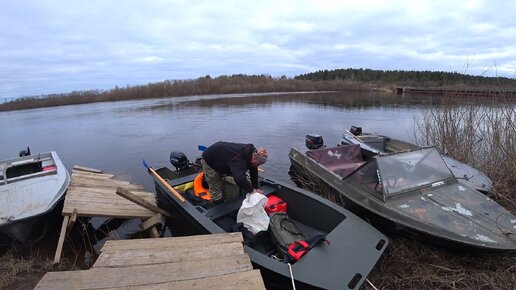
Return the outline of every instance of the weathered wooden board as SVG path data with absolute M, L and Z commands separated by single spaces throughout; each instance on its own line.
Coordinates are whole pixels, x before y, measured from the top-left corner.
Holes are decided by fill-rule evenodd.
M 134 194 L 130 191 L 120 187 L 118 187 L 116 191 L 116 194 L 147 209 L 157 213 L 160 213 L 168 217 L 172 216 L 169 212 L 156 206 L 156 202 L 149 202 Z
M 158 283 L 134 286 L 111 288 L 107 288 L 113 290 L 140 290 L 153 289 L 157 290 L 180 289 L 185 289 L 198 290 L 202 289 L 219 290 L 243 290 L 241 289 L 252 290 L 265 289 L 265 286 L 259 270 L 253 270 L 251 271 L 247 271 L 212 277 L 189 280 L 177 281 L 162 283 Z
M 135 205 L 136 203 L 133 202 L 120 196 L 114 195 L 111 193 L 102 193 L 90 191 L 86 191 L 82 192 L 74 192 L 66 196 L 66 201 L 79 200 L 98 200 L 103 201 L 107 203 L 112 203 L 131 204 Z M 155 204 L 156 200 L 154 196 L 148 195 L 146 196 L 141 196 L 140 198 L 151 204 Z
M 134 184 L 131 184 L 127 181 L 123 181 L 111 179 L 96 180 L 82 177 L 75 177 L 71 179 L 70 185 L 90 187 L 100 187 L 113 188 L 120 187 L 131 190 L 144 190 L 143 186 Z
M 115 267 L 139 265 L 146 265 L 162 263 L 176 263 L 184 261 L 194 261 L 208 259 L 219 258 L 239 254 L 244 254 L 242 243 L 238 242 L 233 243 L 215 244 L 206 244 L 201 247 L 197 246 L 193 248 L 190 244 L 185 244 L 181 247 L 171 250 L 170 248 L 166 249 L 137 249 L 125 251 L 114 251 L 102 252 L 95 263 L 93 267 Z
M 106 174 L 92 173 L 80 171 L 74 171 L 76 170 L 72 171 L 72 175 L 71 176 L 88 178 L 99 179 L 109 179 L 115 176 L 112 174 Z
M 76 165 L 74 165 L 73 169 L 79 170 L 87 172 L 100 173 L 102 173 L 102 170 L 100 170 L 88 167 Z
M 182 281 L 201 278 L 219 276 L 238 272 L 249 271 L 253 269 L 248 254 L 240 254 L 238 255 L 228 256 L 215 259 L 210 259 L 159 264 L 113 268 L 100 267 L 82 271 L 74 271 L 52 272 L 47 273 L 38 284 L 35 289 L 100 289 L 112 287 L 125 287 L 133 285 L 149 285 L 159 283 L 166 283 L 176 281 Z
M 141 249 L 169 249 L 180 248 L 187 244 L 191 247 L 201 247 L 207 244 L 219 244 L 239 242 L 243 243 L 243 238 L 241 232 L 237 232 L 233 233 L 228 233 L 214 234 L 200 235 L 181 237 L 174 237 L 155 239 L 122 240 L 114 241 L 110 240 L 105 243 L 100 252 L 119 251 Z

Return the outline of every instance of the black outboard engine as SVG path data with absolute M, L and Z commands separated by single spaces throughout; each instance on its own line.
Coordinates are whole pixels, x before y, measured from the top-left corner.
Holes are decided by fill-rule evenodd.
M 362 129 L 361 127 L 351 126 L 350 133 L 351 133 L 356 136 L 358 136 L 362 135 Z
M 28 146 L 26 150 L 21 150 L 19 153 L 19 157 L 27 156 L 31 155 L 30 150 L 30 149 Z
M 318 149 L 324 147 L 323 137 L 320 135 L 310 134 L 308 134 L 306 135 L 305 144 L 308 149 Z
M 190 165 L 188 160 L 185 154 L 181 152 L 174 151 L 170 153 L 170 161 L 172 165 L 176 168 L 176 171 L 182 171 L 188 169 Z

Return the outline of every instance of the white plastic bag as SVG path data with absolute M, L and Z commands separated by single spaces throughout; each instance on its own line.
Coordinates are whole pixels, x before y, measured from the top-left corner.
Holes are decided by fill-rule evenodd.
M 251 233 L 256 234 L 261 231 L 267 231 L 269 224 L 269 217 L 265 211 L 265 206 L 267 201 L 267 197 L 257 192 L 253 192 L 247 194 L 237 214 L 237 223 L 243 223 L 244 225 Z

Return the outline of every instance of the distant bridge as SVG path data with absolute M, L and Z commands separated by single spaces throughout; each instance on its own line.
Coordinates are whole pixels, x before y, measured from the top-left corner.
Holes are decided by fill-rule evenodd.
M 457 96 L 480 97 L 491 97 L 512 98 L 516 98 L 516 90 L 501 89 L 497 90 L 491 89 L 460 89 L 452 88 L 418 87 L 396 87 L 394 91 L 398 94 L 415 95 L 423 95 L 446 96 Z

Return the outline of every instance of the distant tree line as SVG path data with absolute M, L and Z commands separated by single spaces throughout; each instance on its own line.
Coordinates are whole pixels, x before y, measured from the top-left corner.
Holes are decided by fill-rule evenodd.
M 268 75 L 251 75 L 237 74 L 228 76 L 224 75 L 213 78 L 208 75 L 196 79 L 180 80 L 169 80 L 143 85 L 120 87 L 108 90 L 94 90 L 74 91 L 66 93 L 23 97 L 7 100 L 0 104 L 0 111 L 5 111 L 45 107 L 100 102 L 196 95 L 244 93 L 292 92 L 301 91 L 379 91 L 391 90 L 396 86 L 445 87 L 510 88 L 516 87 L 516 80 L 510 78 L 500 77 L 495 78 L 491 77 L 474 76 L 456 73 L 424 71 L 388 71 L 365 69 L 350 69 L 325 70 L 299 75 L 293 78 L 283 77 L 272 77 Z
M 100 102 L 124 100 L 158 98 L 180 96 L 216 94 L 286 92 L 307 91 L 336 91 L 351 90 L 358 91 L 371 89 L 361 83 L 341 80 L 323 81 L 302 80 L 284 77 L 274 78 L 268 75 L 245 75 L 240 74 L 228 76 L 225 75 L 213 78 L 208 75 L 200 78 L 187 80 L 170 80 L 144 85 L 119 87 L 109 90 L 96 90 L 74 91 L 68 93 L 23 97 L 6 101 L 0 105 L 0 111 L 5 111 L 45 107 Z
M 453 72 L 431 71 L 415 71 L 359 69 L 347 68 L 349 69 L 323 70 L 296 76 L 295 79 L 302 80 L 324 81 L 333 80 L 342 80 L 362 82 L 373 82 L 379 85 L 383 83 L 394 84 L 401 86 L 438 87 L 446 86 L 449 87 L 464 87 L 505 88 L 510 87 L 514 88 L 516 84 L 515 78 L 475 76 Z

